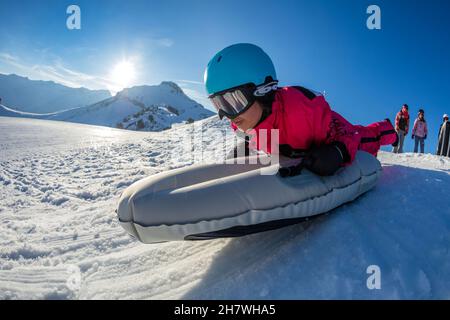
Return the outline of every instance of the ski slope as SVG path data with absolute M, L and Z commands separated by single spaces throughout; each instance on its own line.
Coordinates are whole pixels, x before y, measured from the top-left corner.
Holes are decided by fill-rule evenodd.
M 162 132 L 137 132 L 55 121 L 0 117 L 0 299 L 305 299 L 450 299 L 450 159 L 427 155 L 379 153 L 384 169 L 383 176 L 374 190 L 354 201 L 335 210 L 330 214 L 302 224 L 240 238 L 193 242 L 179 242 L 145 245 L 131 239 L 119 225 L 114 212 L 121 191 L 135 181 L 152 174 L 188 164 L 192 159 L 186 155 L 186 139 L 194 125 L 181 126 Z M 203 139 L 205 161 L 212 161 L 218 158 L 216 135 L 227 130 L 226 124 L 213 117 L 201 121 Z M 368 265 L 378 265 L 381 272 L 381 290 L 369 290 L 366 285 Z

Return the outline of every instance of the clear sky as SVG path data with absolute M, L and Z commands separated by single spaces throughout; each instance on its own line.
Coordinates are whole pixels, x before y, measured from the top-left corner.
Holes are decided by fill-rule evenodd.
M 366 124 L 388 117 L 392 119 L 403 103 L 409 103 L 413 121 L 419 108 L 425 109 L 430 132 L 426 145 L 426 152 L 434 152 L 438 127 L 444 113 L 450 113 L 450 0 L 409 1 L 405 0 L 373 1 L 352 0 L 308 1 L 293 0 L 263 1 L 208 0 L 86 1 L 46 0 L 40 1 L 0 0 L 0 73 L 14 73 L 36 79 L 52 80 L 71 86 L 83 86 L 94 89 L 102 88 L 117 91 L 123 85 L 156 84 L 164 80 L 176 81 L 191 97 L 208 106 L 202 83 L 204 68 L 211 57 L 219 50 L 233 43 L 248 42 L 261 46 L 273 58 L 281 85 L 302 85 L 325 93 L 332 108 L 354 123 Z M 76 3 L 81 9 L 81 30 L 70 30 L 66 27 L 67 7 Z M 377 4 L 381 10 L 381 30 L 369 30 L 366 26 L 367 6 Z M 412 151 L 412 139 L 408 137 L 406 150 Z M 128 77 L 120 77 L 124 69 L 133 73 Z

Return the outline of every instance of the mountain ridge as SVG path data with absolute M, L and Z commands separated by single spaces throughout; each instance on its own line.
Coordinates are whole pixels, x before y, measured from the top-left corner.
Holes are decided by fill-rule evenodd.
M 41 80 L 34 80 L 14 74 L 0 74 L 0 93 L 1 103 L 13 109 L 24 112 L 39 113 L 49 113 L 84 106 L 111 97 L 109 90 L 91 90 L 83 87 L 75 88 L 69 87 L 53 81 Z
M 0 116 L 20 117 L 49 120 L 54 120 L 88 124 L 126 129 L 146 131 L 159 131 L 170 128 L 174 123 L 189 123 L 212 116 L 214 113 L 206 109 L 200 104 L 188 97 L 178 85 L 171 81 L 164 81 L 157 85 L 141 85 L 123 89 L 115 95 L 85 106 L 44 114 L 22 111 L 0 104 Z

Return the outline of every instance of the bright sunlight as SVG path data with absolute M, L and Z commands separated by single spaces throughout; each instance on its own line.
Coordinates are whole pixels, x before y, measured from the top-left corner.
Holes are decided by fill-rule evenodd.
M 116 85 L 121 87 L 122 88 L 129 86 L 134 79 L 135 77 L 135 67 L 133 63 L 129 61 L 125 60 L 124 60 L 115 65 L 111 72 L 111 79 Z

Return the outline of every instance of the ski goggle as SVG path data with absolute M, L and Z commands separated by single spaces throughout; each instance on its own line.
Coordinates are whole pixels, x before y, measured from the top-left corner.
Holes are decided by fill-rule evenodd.
M 251 83 L 247 84 L 214 94 L 209 97 L 218 113 L 221 120 L 224 116 L 232 120 L 249 109 L 248 108 L 255 102 L 257 96 L 263 96 L 267 93 L 277 88 L 277 82 L 275 81 L 258 87 Z

